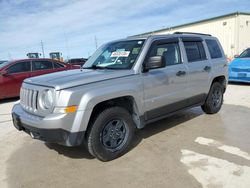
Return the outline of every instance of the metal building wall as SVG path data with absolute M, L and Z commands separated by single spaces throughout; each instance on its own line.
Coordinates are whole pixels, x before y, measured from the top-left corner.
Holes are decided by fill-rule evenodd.
M 239 53 L 240 53 L 247 48 L 250 48 L 250 15 L 240 15 L 239 18 L 239 40 L 238 38 L 239 42 Z
M 177 31 L 188 32 L 195 32 L 211 34 L 219 39 L 227 56 L 227 57 L 232 58 L 237 54 L 241 53 L 242 51 L 248 47 L 250 47 L 250 15 L 234 15 L 226 17 L 208 21 L 206 21 L 199 23 L 191 24 L 186 26 L 176 27 L 173 29 L 170 28 L 165 30 L 162 30 L 158 32 L 154 32 L 154 34 L 165 34 L 172 33 Z

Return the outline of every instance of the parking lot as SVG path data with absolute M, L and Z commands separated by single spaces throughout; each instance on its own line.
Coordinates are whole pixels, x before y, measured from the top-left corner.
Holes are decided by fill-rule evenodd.
M 70 148 L 65 147 L 54 144 L 46 144 L 40 141 L 31 139 L 29 135 L 18 131 L 13 127 L 11 119 L 11 110 L 12 106 L 17 99 L 7 100 L 2 101 L 0 105 L 0 187 L 115 187 L 190 187 L 194 188 L 199 187 L 212 187 L 216 188 L 223 187 L 238 187 L 245 188 L 250 187 L 250 125 L 249 121 L 250 107 L 250 85 L 235 85 L 229 85 L 224 100 L 224 104 L 220 112 L 214 115 L 205 115 L 200 108 L 195 108 L 172 116 L 168 118 L 150 125 L 142 130 L 137 132 L 133 147 L 127 154 L 113 161 L 105 163 L 91 157 L 86 150 L 80 147 Z

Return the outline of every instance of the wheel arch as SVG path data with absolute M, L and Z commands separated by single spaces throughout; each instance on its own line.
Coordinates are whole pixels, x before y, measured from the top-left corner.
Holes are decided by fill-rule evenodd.
M 213 83 L 217 82 L 221 84 L 222 84 L 222 85 L 224 89 L 224 93 L 226 91 L 227 81 L 226 77 L 223 75 L 219 76 L 218 76 L 213 79 L 210 87 L 211 87 Z
M 137 128 L 141 128 L 141 125 L 139 111 L 138 106 L 134 97 L 130 95 L 124 95 L 126 96 L 122 96 L 114 98 L 99 102 L 94 106 L 90 116 L 87 128 L 87 131 L 91 125 L 91 124 L 100 112 L 107 108 L 118 106 L 127 109 L 129 113 L 130 113 Z

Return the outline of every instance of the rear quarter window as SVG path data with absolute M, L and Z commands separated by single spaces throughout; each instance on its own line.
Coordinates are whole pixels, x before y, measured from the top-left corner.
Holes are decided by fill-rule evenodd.
M 222 57 L 222 53 L 220 48 L 216 40 L 208 39 L 205 40 L 205 41 L 208 47 L 209 53 L 210 53 L 210 57 L 213 59 L 220 58 Z

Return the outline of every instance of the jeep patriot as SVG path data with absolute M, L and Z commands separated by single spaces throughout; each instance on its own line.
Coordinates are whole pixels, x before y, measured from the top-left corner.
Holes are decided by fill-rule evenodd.
M 108 161 L 116 158 L 128 151 L 136 129 L 141 129 L 147 124 L 166 117 L 181 110 L 201 105 L 202 110 L 208 114 L 216 114 L 220 109 L 223 102 L 223 95 L 226 89 L 228 76 L 227 60 L 218 39 L 210 35 L 195 33 L 179 33 L 141 37 L 130 37 L 105 44 L 98 49 L 80 70 L 71 70 L 25 79 L 20 92 L 20 101 L 14 105 L 12 112 L 14 127 L 27 133 L 33 138 L 68 146 L 85 145 L 91 155 L 103 161 Z

